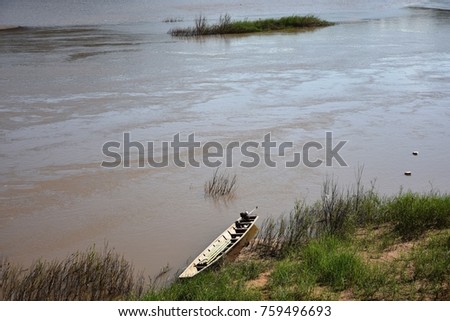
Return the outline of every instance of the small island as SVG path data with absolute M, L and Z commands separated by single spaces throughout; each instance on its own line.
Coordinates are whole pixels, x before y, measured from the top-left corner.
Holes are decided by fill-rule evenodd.
M 260 19 L 252 21 L 248 20 L 240 20 L 232 21 L 230 15 L 227 14 L 220 17 L 218 23 L 214 24 L 208 24 L 206 17 L 202 16 L 195 19 L 195 26 L 193 27 L 171 29 L 169 32 L 172 36 L 183 37 L 188 37 L 212 35 L 240 34 L 261 32 L 286 31 L 292 31 L 305 30 L 322 27 L 332 26 L 335 23 L 324 20 L 312 15 L 300 16 L 295 15 L 278 18 Z

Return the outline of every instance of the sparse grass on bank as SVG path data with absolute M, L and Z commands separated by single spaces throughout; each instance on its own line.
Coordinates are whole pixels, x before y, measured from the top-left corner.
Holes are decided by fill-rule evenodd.
M 172 36 L 185 37 L 212 35 L 237 34 L 261 32 L 280 31 L 288 31 L 324 27 L 333 25 L 334 23 L 323 20 L 311 15 L 303 16 L 294 16 L 296 15 L 274 19 L 260 19 L 252 21 L 248 20 L 236 21 L 232 21 L 230 15 L 226 14 L 225 16 L 221 16 L 218 23 L 214 24 L 208 24 L 206 17 L 202 16 L 195 19 L 195 26 L 193 27 L 171 29 L 169 32 Z
M 450 300 L 450 252 L 450 232 L 447 230 L 446 232 L 435 234 L 431 236 L 414 249 L 410 255 L 411 259 L 414 263 L 414 269 L 410 280 L 419 284 L 419 295 L 423 296 L 427 299 L 438 300 Z

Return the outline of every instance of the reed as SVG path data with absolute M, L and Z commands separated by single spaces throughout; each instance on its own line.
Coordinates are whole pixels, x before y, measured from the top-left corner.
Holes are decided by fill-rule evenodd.
M 269 218 L 264 221 L 257 236 L 258 241 L 253 244 L 254 248 L 264 256 L 283 256 L 293 248 L 301 247 L 313 239 L 326 235 L 344 236 L 359 226 L 381 222 L 385 218 L 385 214 L 381 215 L 387 202 L 375 193 L 373 183 L 371 189 L 366 190 L 361 183 L 363 168 L 357 170 L 355 185 L 346 189 L 341 189 L 333 178 L 327 177 L 322 186 L 322 194 L 321 199 L 313 204 L 307 204 L 301 201 L 297 201 L 294 208 L 288 215 L 284 215 L 276 220 Z
M 317 208 L 313 206 L 309 206 L 302 202 L 297 202 L 293 211 L 287 216 L 282 216 L 276 220 L 270 217 L 263 222 L 257 236 L 257 241 L 252 243 L 253 249 L 264 257 L 281 257 L 287 253 L 292 248 L 301 246 L 314 237 L 317 232 L 317 226 L 316 222 Z
M 169 23 L 182 22 L 183 20 L 183 18 L 175 17 L 169 17 L 164 19 L 161 21 L 165 23 Z
M 212 178 L 206 182 L 205 181 L 204 188 L 204 192 L 206 197 L 212 197 L 213 199 L 217 199 L 224 198 L 229 199 L 234 198 L 237 187 L 237 176 L 228 174 L 225 172 L 220 172 L 218 167 L 214 172 Z
M 143 277 L 135 274 L 133 266 L 121 256 L 107 247 L 101 252 L 96 251 L 94 247 L 84 252 L 77 252 L 60 261 L 37 261 L 27 268 L 4 261 L 0 269 L 0 278 L 2 287 L 0 300 L 110 300 L 124 299 L 133 296 L 138 297 L 143 293 L 144 287 Z

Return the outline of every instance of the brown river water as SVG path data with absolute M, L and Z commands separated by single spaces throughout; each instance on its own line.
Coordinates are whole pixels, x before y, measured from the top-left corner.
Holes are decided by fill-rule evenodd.
M 240 211 L 257 207 L 262 220 L 290 212 L 296 200 L 314 201 L 320 197 L 322 183 L 326 177 L 333 177 L 344 187 L 354 183 L 358 168 L 364 167 L 363 183 L 368 187 L 373 183 L 381 194 L 391 195 L 403 190 L 426 192 L 432 190 L 450 192 L 450 4 L 446 1 L 312 1 L 226 1 L 127 1 L 127 5 L 112 1 L 29 1 L 0 1 L 0 26 L 24 26 L 0 31 L 0 255 L 19 263 L 28 264 L 37 258 L 54 259 L 94 245 L 101 248 L 107 243 L 151 276 L 168 264 L 176 271 L 197 254 L 235 219 Z M 178 167 L 170 150 L 169 166 L 138 168 L 137 149 L 132 149 L 130 167 L 103 168 L 102 162 L 112 160 L 101 152 L 103 144 L 112 141 L 123 142 L 123 133 L 129 133 L 132 141 L 143 143 L 154 142 L 158 159 L 163 141 L 171 142 L 178 133 L 183 142 L 193 133 L 201 145 L 215 141 L 226 147 L 230 142 L 256 142 L 261 147 L 252 150 L 263 160 L 266 155 L 277 161 L 275 168 L 262 163 L 252 168 L 239 166 L 240 161 L 248 161 L 249 157 L 234 149 L 232 166 L 225 171 L 237 175 L 238 186 L 235 198 L 226 202 L 216 202 L 204 197 L 203 185 L 215 170 L 207 165 Z M 166 31 L 177 26 L 191 26 L 196 15 L 203 14 L 212 21 L 227 12 L 235 19 L 252 19 L 311 13 L 339 24 L 314 31 L 184 39 L 171 37 Z M 284 165 L 309 142 L 325 143 L 326 132 L 332 132 L 334 145 L 346 141 L 339 154 L 348 166 L 341 166 L 335 159 L 330 166 L 307 167 L 303 162 L 291 168 Z M 293 147 L 282 157 L 275 148 L 266 153 L 260 144 L 268 132 L 275 143 L 292 142 Z M 324 150 L 313 149 L 309 160 L 324 159 Z M 192 155 L 200 162 L 204 154 L 200 148 Z M 177 18 L 178 22 L 164 23 L 165 18 Z M 187 152 L 182 149 L 180 159 L 187 160 Z

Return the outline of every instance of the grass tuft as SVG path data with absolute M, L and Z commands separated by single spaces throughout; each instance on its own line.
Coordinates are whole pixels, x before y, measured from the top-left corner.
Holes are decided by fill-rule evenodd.
M 302 266 L 305 271 L 313 274 L 316 278 L 319 284 L 327 286 L 331 286 L 333 290 L 343 290 L 357 284 L 366 278 L 369 274 L 367 267 L 359 256 L 345 244 L 342 240 L 335 237 L 324 237 L 324 238 L 310 242 L 301 253 Z
M 395 230 L 403 239 L 413 239 L 418 237 L 424 233 L 427 229 L 444 229 L 450 227 L 450 196 L 446 195 L 431 194 L 427 195 L 423 195 L 412 193 L 401 194 L 389 201 L 387 207 L 390 216 L 395 225 Z
M 310 242 L 304 247 L 292 253 L 287 257 L 276 263 L 270 281 L 271 300 L 323 300 L 336 299 L 336 293 L 346 290 L 359 291 L 361 296 L 369 296 L 376 292 L 379 287 L 379 282 L 381 275 L 375 267 L 368 264 L 359 256 L 348 241 L 334 236 L 327 236 Z
M 218 167 L 214 172 L 211 179 L 205 183 L 204 188 L 205 196 L 210 197 L 214 199 L 218 199 L 223 198 L 229 199 L 234 198 L 237 187 L 236 183 L 237 183 L 237 175 L 230 175 L 225 172 L 220 172 Z

